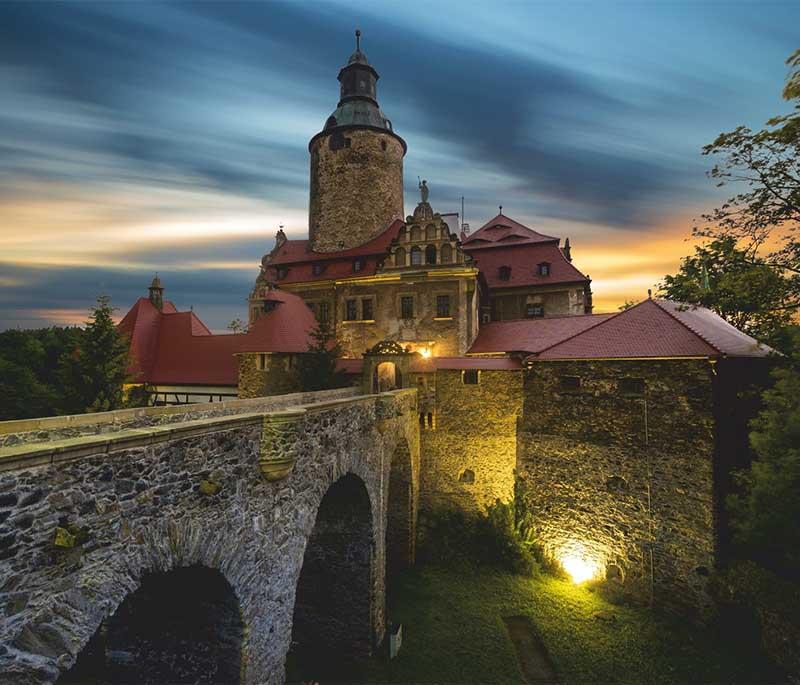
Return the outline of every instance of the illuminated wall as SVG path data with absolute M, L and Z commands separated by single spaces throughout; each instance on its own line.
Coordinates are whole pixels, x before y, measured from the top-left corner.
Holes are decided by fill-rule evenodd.
M 547 552 L 565 564 L 599 577 L 608 577 L 645 600 L 653 593 L 657 602 L 701 606 L 707 601 L 704 590 L 715 557 L 713 373 L 708 360 L 535 362 L 525 376 L 523 417 L 518 438 L 518 476 L 527 508 L 531 511 L 537 537 Z

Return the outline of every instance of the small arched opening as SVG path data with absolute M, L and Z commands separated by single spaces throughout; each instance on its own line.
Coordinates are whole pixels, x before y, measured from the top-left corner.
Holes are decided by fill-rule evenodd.
M 244 628 L 238 601 L 232 588 L 219 571 L 199 566 L 193 566 L 144 575 L 139 588 L 129 595 L 111 616 L 104 621 L 79 655 L 73 667 L 61 675 L 58 685 L 78 683 L 241 683 Z
M 320 503 L 314 527 L 307 543 L 296 591 L 293 619 L 291 648 L 287 664 L 287 679 L 327 681 L 341 679 L 342 674 L 348 673 L 354 663 L 370 654 L 372 650 L 373 634 L 371 620 L 373 563 L 373 523 L 369 496 L 364 482 L 356 475 L 346 474 L 330 487 Z
M 435 245 L 428 245 L 425 250 L 425 260 L 426 264 L 436 264 L 437 260 L 437 250 Z
M 448 243 L 444 243 L 441 248 L 441 263 L 448 264 L 452 262 L 453 253 L 451 245 Z
M 395 252 L 394 257 L 394 266 L 405 266 L 406 262 L 406 251 L 403 247 L 398 247 Z

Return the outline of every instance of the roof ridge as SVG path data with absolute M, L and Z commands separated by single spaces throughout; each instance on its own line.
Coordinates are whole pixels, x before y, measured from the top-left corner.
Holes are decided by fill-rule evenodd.
M 692 306 L 696 308 L 700 307 L 700 305 L 693 305 L 689 303 L 685 303 L 668 300 L 661 300 L 656 298 L 650 300 L 662 311 L 669 315 L 673 319 L 679 323 L 685 328 L 695 334 L 699 338 L 719 353 L 724 355 L 724 353 L 717 345 L 687 323 L 683 321 L 678 317 L 660 304 L 660 302 L 665 301 L 673 302 L 678 305 Z
M 580 331 L 549 346 L 529 356 L 538 356 L 546 351 L 575 338 L 597 327 L 612 321 L 621 315 L 642 305 L 646 300 L 645 300 L 625 310 L 615 313 L 594 325 Z
M 508 319 L 497 321 L 492 321 L 484 325 L 501 324 L 523 322 L 537 322 L 558 319 L 565 319 L 582 318 L 602 316 L 607 317 L 617 316 L 618 312 L 595 312 L 588 314 L 581 314 L 577 315 L 573 314 L 565 314 L 535 318 L 523 317 L 515 319 Z

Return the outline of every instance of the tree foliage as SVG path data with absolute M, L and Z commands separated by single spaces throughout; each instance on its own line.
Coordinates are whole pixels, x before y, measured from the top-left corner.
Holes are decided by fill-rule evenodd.
M 129 350 L 128 340 L 120 333 L 112 319 L 113 309 L 107 296 L 99 296 L 96 305 L 90 309 L 90 317 L 80 344 L 70 352 L 63 355 L 60 361 L 60 375 L 68 402 L 78 412 L 107 411 L 124 407 L 123 384 L 128 380 Z
M 742 492 L 729 496 L 727 503 L 731 514 L 731 523 L 736 539 L 754 559 L 780 573 L 800 578 L 800 332 L 794 331 L 794 352 L 773 374 L 775 381 L 774 386 L 763 394 L 763 408 L 751 425 L 750 442 L 756 457 L 749 468 L 736 476 Z
M 304 391 L 312 391 L 342 387 L 347 384 L 346 377 L 342 371 L 337 370 L 337 360 L 342 352 L 327 321 L 319 321 L 311 334 L 312 339 L 307 352 L 301 359 L 299 367 L 301 386 Z
M 779 348 L 784 346 L 784 330 L 791 322 L 798 296 L 793 280 L 781 270 L 773 267 L 762 258 L 738 247 L 736 237 L 727 235 L 718 237 L 703 245 L 696 247 L 694 254 L 683 259 L 676 275 L 666 275 L 660 286 L 661 293 L 670 300 L 705 306 L 714 311 L 733 325 L 758 339 Z
M 795 290 L 800 289 L 800 146 L 800 49 L 786 60 L 790 70 L 782 96 L 793 105 L 793 112 L 770 119 L 763 130 L 754 132 L 749 127 L 741 126 L 730 132 L 720 134 L 714 142 L 704 147 L 703 153 L 717 160 L 708 175 L 720 186 L 735 185 L 739 192 L 710 213 L 703 216 L 694 229 L 695 236 L 713 239 L 731 236 L 747 258 L 755 262 L 760 257 L 763 262 L 786 274 L 792 280 Z M 792 306 L 798 308 L 800 303 L 794 302 Z

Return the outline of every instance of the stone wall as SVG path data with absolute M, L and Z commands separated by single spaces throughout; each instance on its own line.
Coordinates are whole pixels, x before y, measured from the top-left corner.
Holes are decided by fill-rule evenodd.
M 597 574 L 619 581 L 635 595 L 664 604 L 701 607 L 708 603 L 705 588 L 707 576 L 714 563 L 715 541 L 713 464 L 715 451 L 711 366 L 707 360 L 650 360 L 646 361 L 535 362 L 525 375 L 523 419 L 520 426 L 517 468 L 525 505 L 531 514 L 536 536 L 550 555 L 561 560 L 571 556 L 596 567 Z
M 294 354 L 270 353 L 245 353 L 237 355 L 239 372 L 238 387 L 239 397 L 243 399 L 272 396 L 299 392 L 301 388 L 301 381 L 299 371 L 299 366 L 302 355 Z
M 309 234 L 313 250 L 321 252 L 331 252 L 354 247 L 365 243 L 382 232 L 395 219 L 404 219 L 403 190 L 403 158 L 405 151 L 397 137 L 389 133 L 365 129 L 353 129 L 320 136 L 312 141 L 310 170 Z
M 69 667 L 100 625 L 140 583 L 145 574 L 196 565 L 219 570 L 236 593 L 245 627 L 244 670 L 247 683 L 282 683 L 284 661 L 290 642 L 295 590 L 305 549 L 323 496 L 346 473 L 359 478 L 368 494 L 372 522 L 370 630 L 374 646 L 382 637 L 385 623 L 384 586 L 386 520 L 392 455 L 405 443 L 418 464 L 419 443 L 415 391 L 400 391 L 379 396 L 332 400 L 276 414 L 230 416 L 184 421 L 180 424 L 123 430 L 107 435 L 0 449 L 0 465 L 8 469 L 0 479 L 0 676 L 3 683 L 49 683 Z M 288 455 L 296 460 L 288 478 L 272 481 L 263 477 L 266 466 Z M 292 425 L 286 440 L 277 440 L 276 425 Z
M 534 286 L 523 289 L 493 290 L 490 294 L 490 308 L 492 321 L 499 321 L 526 318 L 526 311 L 528 304 L 537 304 L 544 307 L 545 316 L 584 315 L 585 309 L 582 284 L 563 285 L 555 286 Z
M 479 371 L 479 384 L 463 384 L 461 370 L 437 370 L 433 388 L 427 387 L 436 396 L 432 426 L 427 426 L 427 413 L 424 417 L 426 425 L 421 434 L 422 453 L 421 472 L 420 516 L 440 508 L 460 508 L 469 512 L 482 512 L 498 498 L 507 503 L 514 497 L 514 470 L 516 459 L 516 432 L 517 420 L 522 408 L 522 371 Z

